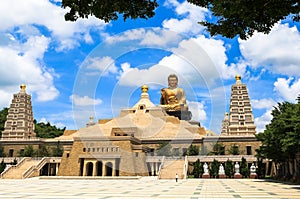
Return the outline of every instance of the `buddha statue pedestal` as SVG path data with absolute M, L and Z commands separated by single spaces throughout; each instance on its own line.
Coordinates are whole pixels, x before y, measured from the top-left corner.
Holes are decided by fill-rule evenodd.
M 168 115 L 176 117 L 181 120 L 187 120 L 187 121 L 191 120 L 192 116 L 192 113 L 190 111 L 184 110 L 183 111 L 177 110 L 179 111 L 175 110 L 173 112 L 173 110 L 171 111 L 166 111 Z
M 234 179 L 241 179 L 242 177 L 243 176 L 239 173 L 235 173 L 234 175 Z
M 219 179 L 223 179 L 227 177 L 226 176 L 225 174 L 219 174 Z
M 257 174 L 255 173 L 251 173 L 250 176 L 251 179 L 256 179 L 257 178 Z
M 204 179 L 210 178 L 210 175 L 208 173 L 204 173 L 202 176 L 202 178 L 206 178 Z

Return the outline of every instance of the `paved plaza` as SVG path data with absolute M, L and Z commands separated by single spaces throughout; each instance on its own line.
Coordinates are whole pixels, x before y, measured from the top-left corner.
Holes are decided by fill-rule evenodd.
M 118 180 L 96 179 L 47 179 L 32 178 L 23 180 L 0 180 L 0 198 L 10 199 L 8 198 L 55 199 L 73 199 L 96 198 L 100 199 L 139 198 L 187 198 L 191 199 L 204 198 L 274 198 L 280 199 L 289 198 L 300 198 L 300 185 L 292 185 L 261 180 L 241 179 L 195 179 L 181 180 L 176 183 L 175 180 L 157 180 L 153 178 L 129 179 Z

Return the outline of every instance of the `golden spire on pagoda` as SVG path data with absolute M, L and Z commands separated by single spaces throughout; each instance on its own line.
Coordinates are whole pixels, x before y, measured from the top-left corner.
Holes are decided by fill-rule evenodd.
M 142 93 L 147 93 L 148 91 L 148 86 L 146 85 L 144 85 L 141 87 Z

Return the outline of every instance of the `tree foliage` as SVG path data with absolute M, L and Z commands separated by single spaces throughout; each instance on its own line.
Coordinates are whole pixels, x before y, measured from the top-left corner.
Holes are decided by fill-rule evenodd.
M 239 155 L 240 153 L 240 151 L 238 146 L 234 144 L 234 145 L 231 146 L 229 150 L 228 148 L 228 153 L 234 155 Z
M 228 159 L 225 164 L 225 175 L 229 177 L 229 178 L 233 177 L 234 173 L 234 165 L 232 161 Z
M 273 118 L 270 123 L 271 124 L 266 125 L 266 130 L 262 133 L 256 135 L 258 140 L 262 141 L 262 144 L 258 151 L 261 158 L 267 158 L 272 160 L 277 163 L 283 162 L 286 160 L 295 158 L 296 153 L 300 152 L 300 103 L 295 104 L 288 102 L 278 103 L 278 104 L 272 111 Z
M 225 151 L 225 149 L 223 145 L 219 143 L 217 143 L 213 145 L 212 151 L 209 152 L 209 155 L 224 155 Z
M 44 138 L 54 138 L 60 136 L 64 133 L 65 127 L 61 129 L 62 128 L 58 128 L 54 125 L 51 125 L 49 122 L 45 124 L 45 123 L 42 122 L 38 123 L 34 119 L 35 127 L 35 132 L 37 137 Z
M 171 148 L 172 148 L 170 144 L 167 142 L 163 142 L 165 143 L 160 144 L 157 149 L 157 155 L 160 156 L 170 156 L 172 155 Z
M 0 139 L 2 136 L 2 132 L 4 129 L 5 122 L 8 114 L 8 108 L 3 108 L 0 112 Z
M 4 160 L 3 158 L 0 164 L 0 173 L 1 173 L 5 170 L 6 166 L 6 162 L 5 164 Z
M 204 171 L 203 167 L 203 163 L 199 161 L 201 160 L 197 159 L 196 163 L 195 161 L 194 163 L 193 167 L 194 166 L 193 172 L 194 178 L 198 178 L 203 175 Z
M 192 156 L 199 155 L 199 147 L 195 145 L 190 145 L 188 149 L 187 154 L 188 156 Z
M 239 35 L 241 39 L 246 39 L 250 36 L 256 31 L 264 33 L 269 33 L 274 24 L 290 15 L 293 19 L 293 20 L 298 22 L 300 18 L 299 15 L 300 9 L 299 0 L 242 0 L 188 0 L 189 2 L 198 6 L 204 7 L 209 9 L 216 18 L 216 22 L 199 22 L 203 25 L 206 26 L 211 35 L 215 35 L 220 34 L 226 37 L 231 38 L 236 37 L 234 36 Z
M 28 145 L 26 146 L 25 146 L 24 150 L 21 150 L 18 152 L 20 157 L 34 157 L 37 153 L 37 152 L 33 147 L 32 145 Z
M 5 157 L 6 155 L 4 151 L 4 148 L 0 142 L 0 157 Z
M 291 17 L 293 21 L 298 22 L 300 19 L 300 6 L 298 0 L 242 0 L 187 0 L 189 3 L 209 9 L 214 17 L 212 21 L 201 21 L 200 24 L 206 26 L 208 31 L 213 35 L 221 34 L 226 37 L 232 38 L 239 34 L 241 39 L 246 39 L 256 31 L 264 33 L 269 33 L 274 24 L 287 17 Z M 133 19 L 142 18 L 147 19 L 153 17 L 155 14 L 154 10 L 159 6 L 156 0 L 121 0 L 117 1 L 101 0 L 62 0 L 62 7 L 71 9 L 65 14 L 65 20 L 71 21 L 75 21 L 79 18 L 87 18 L 90 16 L 94 16 L 107 22 L 118 19 L 118 15 L 123 15 L 123 19 L 125 20 L 129 18 Z
M 63 153 L 63 148 L 59 141 L 58 141 L 55 148 L 52 148 L 52 156 L 55 157 L 62 157 Z
M 210 172 L 210 176 L 214 178 L 216 178 L 218 176 L 220 163 L 216 160 L 214 159 L 212 163 L 210 165 L 210 170 L 209 168 Z
M 250 171 L 248 167 L 248 165 L 245 158 L 243 156 L 241 160 L 240 170 L 240 174 L 244 177 L 249 177 L 250 173 Z
M 116 1 L 106 0 L 62 0 L 62 8 L 70 8 L 69 12 L 65 14 L 65 20 L 71 21 L 75 21 L 79 18 L 87 18 L 92 15 L 107 22 L 118 19 L 118 15 L 123 15 L 123 19 L 125 20 L 129 18 L 133 19 L 142 18 L 147 19 L 153 17 L 155 14 L 154 10 L 158 5 L 156 0 L 120 0 Z

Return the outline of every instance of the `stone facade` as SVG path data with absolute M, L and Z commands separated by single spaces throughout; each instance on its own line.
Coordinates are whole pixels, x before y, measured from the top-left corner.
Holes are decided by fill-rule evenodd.
M 230 113 L 225 115 L 224 119 L 222 123 L 222 130 L 221 134 L 224 135 L 254 135 L 256 132 L 256 127 L 254 123 L 254 117 L 252 113 L 252 109 L 250 101 L 250 98 L 248 94 L 247 86 L 241 82 L 241 76 L 237 74 L 236 78 L 236 82 L 231 88 L 230 109 Z
M 191 144 L 197 146 L 201 149 L 206 148 L 210 150 L 215 143 L 221 143 L 224 147 L 225 155 L 229 155 L 228 150 L 233 145 L 238 146 L 240 151 L 240 155 L 247 155 L 252 157 L 260 144 L 256 139 L 252 130 L 255 129 L 253 117 L 249 97 L 246 88 L 238 79 L 237 83 L 232 87 L 233 91 L 241 89 L 243 95 L 232 94 L 230 112 L 230 114 L 225 115 L 223 123 L 221 136 L 216 135 L 200 126 L 200 122 L 182 120 L 177 117 L 168 115 L 162 107 L 154 105 L 150 100 L 148 93 L 143 91 L 140 100 L 132 107 L 120 110 L 120 116 L 115 118 L 98 120 L 98 122 L 94 122 L 92 117 L 84 128 L 77 130 L 66 130 L 62 136 L 54 139 L 46 139 L 32 138 L 32 134 L 17 140 L 10 134 L 6 134 L 5 139 L 0 140 L 6 154 L 11 157 L 18 156 L 17 151 L 24 150 L 25 146 L 30 145 L 37 149 L 43 145 L 54 147 L 59 143 L 64 147 L 64 151 L 57 175 L 63 176 L 140 176 L 157 175 L 164 158 L 156 153 L 159 146 L 164 143 L 168 143 L 171 147 L 172 154 L 178 157 L 185 155 L 188 149 Z M 246 107 L 238 114 L 240 119 L 236 122 L 234 119 L 237 114 L 235 111 L 236 107 L 234 102 L 236 98 L 244 100 L 242 104 Z M 14 113 L 16 103 L 21 103 L 21 100 L 17 101 L 18 96 L 15 97 L 11 106 Z M 31 113 L 30 119 L 32 117 L 31 102 L 27 104 L 27 113 Z M 26 94 L 24 89 L 19 92 L 25 96 L 30 100 L 30 96 Z M 241 130 L 245 127 L 251 126 L 245 131 Z M 251 114 L 251 121 L 246 120 Z M 251 113 L 244 111 L 250 109 Z M 7 119 L 13 118 L 14 114 Z M 238 110 L 243 108 L 238 106 Z M 237 131 L 232 130 L 237 127 Z M 244 120 L 239 116 L 243 116 Z
M 181 120 L 173 116 L 167 115 L 163 108 L 156 106 L 150 101 L 148 93 L 143 92 L 139 101 L 131 108 L 122 109 L 119 117 L 108 120 L 101 120 L 97 124 L 91 125 L 81 129 L 73 134 L 74 141 L 72 146 L 65 148 L 58 175 L 67 176 L 137 176 L 135 175 L 146 176 L 150 175 L 158 169 L 160 162 L 155 159 L 148 158 L 147 163 L 147 157 L 152 156 L 160 144 L 166 142 L 170 143 L 173 151 L 181 155 L 186 151 L 194 139 L 201 139 L 206 132 L 198 123 Z
M 31 96 L 27 94 L 25 90 L 26 86 L 22 84 L 20 87 L 21 89 L 19 93 L 18 94 L 14 94 L 12 102 L 8 111 L 7 119 L 5 123 L 4 130 L 2 133 L 2 138 L 0 139 L 28 139 L 35 138 L 34 128 L 33 117 L 31 101 Z

